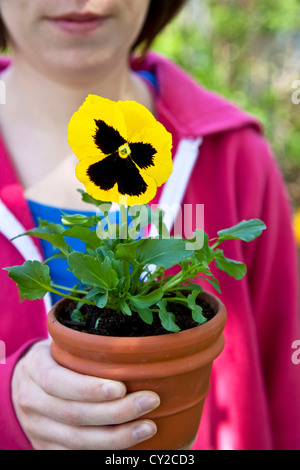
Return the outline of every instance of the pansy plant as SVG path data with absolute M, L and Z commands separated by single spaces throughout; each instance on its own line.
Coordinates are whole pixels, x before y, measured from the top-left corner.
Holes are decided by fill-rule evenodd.
M 76 304 L 72 319 L 83 324 L 85 319 L 80 310 L 84 303 L 99 307 L 99 317 L 104 307 L 111 309 L 112 313 L 131 316 L 134 311 L 148 324 L 153 323 L 154 315 L 158 315 L 164 329 L 171 332 L 180 331 L 170 307 L 174 301 L 187 307 L 194 321 L 199 324 L 207 321 L 195 299 L 202 290 L 200 282 L 204 277 L 220 293 L 220 285 L 211 270 L 212 265 L 239 280 L 246 275 L 246 266 L 241 262 L 227 258 L 219 247 L 225 240 L 236 239 L 249 242 L 260 236 L 266 225 L 258 219 L 244 220 L 232 228 L 220 230 L 213 241 L 201 229 L 196 229 L 193 239 L 186 240 L 169 234 L 163 222 L 163 212 L 158 209 L 154 210 L 147 204 L 153 199 L 159 186 L 166 182 L 172 171 L 172 137 L 144 106 L 132 101 L 115 102 L 90 94 L 84 103 L 72 117 L 69 126 L 68 139 L 71 148 L 79 160 L 76 170 L 77 179 L 84 184 L 87 192 L 80 190 L 84 202 L 95 205 L 95 212 L 92 216 L 62 214 L 61 225 L 39 220 L 39 226 L 21 235 L 30 235 L 50 242 L 55 249 L 54 255 L 43 262 L 27 260 L 23 265 L 5 268 L 18 287 L 21 299 L 37 300 L 42 298 L 49 292 L 73 300 Z M 67 269 L 71 271 L 77 280 L 77 284 L 71 288 L 54 284 L 48 264 L 51 258 L 59 258 L 67 261 Z M 112 225 L 109 214 L 112 203 L 119 204 L 121 216 L 119 221 Z M 136 235 L 153 223 L 158 231 L 158 237 L 140 237 Z M 69 237 L 81 239 L 85 247 L 84 252 L 74 251 L 67 241 Z M 168 269 L 177 266 L 176 274 L 170 277 Z M 203 239 L 203 244 L 192 242 Z

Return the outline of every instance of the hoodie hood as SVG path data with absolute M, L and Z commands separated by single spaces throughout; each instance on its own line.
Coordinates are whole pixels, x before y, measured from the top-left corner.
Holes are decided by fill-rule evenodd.
M 132 58 L 131 65 L 133 70 L 145 70 L 154 73 L 158 86 L 158 91 L 156 104 L 159 115 L 172 124 L 182 137 L 204 137 L 209 135 L 239 128 L 246 126 L 253 126 L 258 132 L 262 132 L 262 125 L 255 117 L 241 110 L 239 107 L 215 93 L 204 88 L 186 73 L 170 60 L 155 53 L 149 53 L 142 61 L 137 58 Z

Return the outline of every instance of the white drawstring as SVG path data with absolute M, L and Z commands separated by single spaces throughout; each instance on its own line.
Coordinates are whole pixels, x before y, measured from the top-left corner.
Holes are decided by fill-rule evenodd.
M 173 171 L 168 180 L 165 184 L 159 201 L 158 207 L 165 211 L 165 215 L 163 220 L 169 232 L 170 232 L 175 222 L 177 216 L 181 208 L 182 201 L 184 197 L 193 169 L 199 154 L 199 149 L 204 139 L 200 137 L 195 139 L 191 138 L 183 138 L 180 142 L 178 146 L 173 165 Z M 149 236 L 159 236 L 156 227 L 152 225 Z
M 23 236 L 19 238 L 15 237 L 27 231 L 24 227 L 0 199 L 0 232 L 12 243 L 22 256 L 26 260 L 36 260 L 42 262 L 44 262 L 38 249 L 31 238 L 32 237 L 27 236 Z M 47 294 L 44 299 L 45 306 L 47 313 L 51 307 L 51 301 L 50 294 Z M 15 238 L 14 240 L 11 239 Z

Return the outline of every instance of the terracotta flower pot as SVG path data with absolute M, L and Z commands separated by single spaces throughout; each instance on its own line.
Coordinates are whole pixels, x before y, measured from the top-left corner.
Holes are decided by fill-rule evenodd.
M 191 448 L 197 434 L 205 398 L 208 392 L 210 376 L 213 361 L 222 351 L 224 344 L 223 330 L 226 322 L 226 310 L 223 304 L 213 295 L 206 293 L 199 294 L 204 300 L 212 305 L 216 315 L 206 323 L 194 328 L 176 333 L 150 337 L 113 337 L 101 336 L 75 331 L 62 325 L 56 320 L 57 310 L 63 308 L 63 301 L 58 302 L 48 314 L 48 329 L 52 339 L 51 349 L 54 359 L 63 366 L 83 374 L 122 381 L 126 384 L 128 392 L 143 390 L 152 390 L 161 397 L 161 406 L 145 416 L 156 421 L 158 432 L 154 437 L 134 447 L 134 449 L 169 450 L 182 450 Z

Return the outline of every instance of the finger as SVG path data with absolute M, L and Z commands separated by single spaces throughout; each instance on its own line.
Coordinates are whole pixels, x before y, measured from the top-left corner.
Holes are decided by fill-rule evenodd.
M 144 420 L 142 421 L 129 423 L 115 426 L 91 427 L 85 428 L 86 433 L 82 434 L 82 428 L 73 429 L 72 438 L 69 448 L 73 450 L 121 450 L 129 448 L 156 435 L 157 429 L 155 423 L 149 420 Z
M 123 397 L 126 393 L 126 386 L 121 382 L 108 380 L 80 374 L 65 368 L 56 363 L 51 354 L 49 342 L 48 341 L 37 344 L 29 353 L 26 358 L 26 366 L 29 371 L 30 378 L 48 395 L 66 400 L 80 401 L 85 402 L 99 402 L 118 399 Z
M 126 395 L 123 399 L 99 403 L 79 402 L 52 397 L 48 395 L 44 395 L 36 391 L 35 395 L 34 406 L 35 412 L 48 417 L 56 421 L 74 426 L 89 426 L 112 425 L 120 424 L 135 420 L 158 407 L 160 403 L 160 399 L 155 393 L 149 392 L 138 392 Z
M 44 424 L 38 418 L 32 426 L 32 445 L 37 450 L 56 450 L 60 449 L 77 450 L 121 450 L 129 448 L 152 437 L 158 431 L 155 423 L 149 420 L 142 420 L 114 426 L 103 426 L 73 427 L 49 420 Z M 41 427 L 46 431 L 42 437 L 38 434 L 35 438 L 35 428 L 40 429 Z

